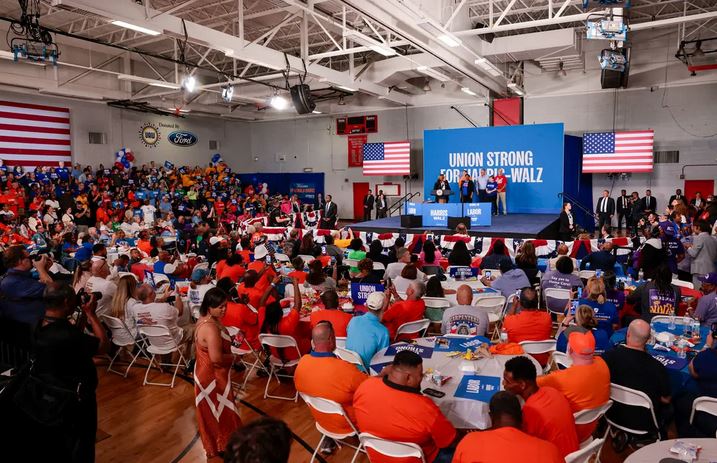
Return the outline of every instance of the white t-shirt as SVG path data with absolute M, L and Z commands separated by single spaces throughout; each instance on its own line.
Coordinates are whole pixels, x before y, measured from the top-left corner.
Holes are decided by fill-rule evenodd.
M 125 318 L 124 320 L 126 325 L 134 337 L 137 333 L 137 326 L 136 313 L 135 306 L 141 303 L 138 300 L 133 298 L 129 298 L 126 303 L 125 308 Z
M 155 215 L 156 209 L 154 206 L 150 205 L 143 205 L 141 208 L 143 216 L 144 222 L 144 223 L 148 225 L 152 225 L 154 223 L 155 219 Z
M 190 312 L 195 318 L 199 318 L 199 307 L 200 307 L 204 297 L 208 290 L 214 287 L 214 285 L 210 283 L 206 283 L 208 284 L 199 285 L 195 288 L 190 287 L 187 294 L 188 298 Z
M 100 292 L 102 296 L 97 303 L 97 307 L 96 312 L 97 316 L 109 314 L 111 310 L 112 299 L 117 289 L 116 284 L 108 280 L 94 276 L 92 276 L 87 281 L 85 288 L 86 292 L 90 293 L 95 292 Z
M 165 302 L 154 302 L 148 304 L 138 303 L 132 306 L 132 310 L 135 316 L 138 325 L 162 325 L 168 327 L 178 344 L 182 337 L 182 330 L 178 325 L 178 312 L 177 308 Z

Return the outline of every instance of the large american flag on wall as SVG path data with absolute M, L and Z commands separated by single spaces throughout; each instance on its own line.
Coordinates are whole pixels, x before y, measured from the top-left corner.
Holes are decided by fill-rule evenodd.
M 583 141 L 583 173 L 611 173 L 634 172 L 652 172 L 653 166 L 654 133 L 651 129 L 644 131 L 631 131 L 613 132 L 585 133 Z
M 371 143 L 367 143 L 363 145 L 363 174 L 366 176 L 379 176 L 410 175 L 410 141 L 401 141 L 399 142 Z
M 37 166 L 57 166 L 61 160 L 68 165 L 72 162 L 71 150 L 70 113 L 68 108 L 4 101 L 0 101 L 0 157 L 7 166 L 24 166 L 26 170 L 33 169 Z

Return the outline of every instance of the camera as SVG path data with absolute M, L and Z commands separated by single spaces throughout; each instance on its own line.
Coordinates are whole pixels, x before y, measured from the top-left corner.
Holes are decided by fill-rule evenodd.
M 717 322 L 713 322 L 711 326 L 711 332 L 713 339 L 717 339 Z

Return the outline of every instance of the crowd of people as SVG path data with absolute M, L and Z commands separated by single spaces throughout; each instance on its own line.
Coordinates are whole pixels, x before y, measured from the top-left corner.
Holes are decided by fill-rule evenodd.
M 575 426 L 574 413 L 600 406 L 609 400 L 611 382 L 640 390 L 650 396 L 660 423 L 655 432 L 664 436 L 674 419 L 680 436 L 715 435 L 717 421 L 705 413 L 690 423 L 691 404 L 698 395 L 717 397 L 717 347 L 712 329 L 704 349 L 691 360 L 689 370 L 697 386 L 697 391 L 672 391 L 664 366 L 646 352 L 652 317 L 679 313 L 682 290 L 671 281 L 678 276 L 693 281 L 703 294 L 687 312 L 708 327 L 717 322 L 717 238 L 714 233 L 713 197 L 705 200 L 706 214 L 684 216 L 678 203 L 667 216 L 647 215 L 644 240 L 635 240 L 630 269 L 641 270 L 646 281 L 628 296 L 617 284 L 614 252 L 609 241 L 579 264 L 562 244 L 541 274 L 534 244 L 525 240 L 513 259 L 500 239 L 482 256 L 469 250 L 466 241 L 458 239 L 449 250 L 426 238 L 410 249 L 401 237 L 388 249 L 377 239 L 367 244 L 347 229 L 335 230 L 335 222 L 323 223 L 331 232 L 322 235 L 292 227 L 291 214 L 304 209 L 295 198 L 271 196 L 252 186 L 242 186 L 225 165 L 171 168 L 152 164 L 131 169 L 45 168 L 25 173 L 3 169 L 2 260 L 0 315 L 3 323 L 22 328 L 32 336 L 33 375 L 59 379 L 65 388 L 81 382 L 82 408 L 74 417 L 80 425 L 64 427 L 54 446 L 35 451 L 73 454 L 76 461 L 93 461 L 97 375 L 92 358 L 109 350 L 107 319 L 120 320 L 134 337 L 142 326 L 165 325 L 186 358 L 192 358 L 199 433 L 209 458 L 248 445 L 235 431 L 276 437 L 280 430 L 262 431 L 262 423 L 243 426 L 231 386 L 231 374 L 240 368 L 230 350 L 232 342 L 297 365 L 288 369 L 299 392 L 338 402 L 358 430 L 388 439 L 419 444 L 428 462 L 511 461 L 510 455 L 536 454 L 545 462 L 560 461 L 595 431 L 595 423 Z M 504 345 L 555 338 L 558 350 L 567 353 L 573 366 L 541 377 L 529 357 L 519 355 L 505 363 L 503 390 L 490 400 L 491 430 L 462 436 L 431 399 L 421 394 L 422 358 L 404 350 L 377 377 L 366 374 L 374 355 L 395 341 L 410 339 L 397 331 L 402 324 L 427 318 L 440 325 L 440 334 L 491 335 L 489 315 L 473 305 L 473 289 L 467 284 L 445 289 L 446 265 L 479 268 L 481 283 L 506 297 L 516 295 L 502 322 L 501 339 Z M 341 295 L 349 283 L 382 283 L 386 289 L 369 294 L 363 316 L 354 316 L 341 310 Z M 543 293 L 549 288 L 570 290 L 577 302 L 575 310 L 556 320 L 545 310 Z M 292 336 L 299 350 L 273 348 L 264 353 L 259 334 Z M 310 332 L 301 331 L 302 292 L 317 294 L 319 309 L 310 313 Z M 646 417 L 617 405 L 608 411 L 610 418 L 649 427 Z M 348 430 L 344 418 L 311 411 L 324 428 L 340 435 Z M 345 348 L 358 354 L 365 368 L 361 370 L 335 356 L 336 337 L 345 338 Z M 426 307 L 425 297 L 444 297 L 454 291 L 456 303 L 440 311 Z M 13 435 L 26 431 L 30 410 L 15 406 L 13 413 L 19 417 Z M 331 221 L 336 219 L 336 207 L 328 194 L 325 203 L 315 205 Z M 627 328 L 626 344 L 612 349 L 609 339 L 619 328 Z M 288 227 L 280 239 L 269 239 L 262 224 Z M 603 272 L 584 281 L 577 272 L 586 266 Z M 320 450 L 331 454 L 337 443 L 325 437 Z M 544 367 L 550 356 L 537 354 L 534 359 Z M 465 226 L 459 226 L 454 236 L 467 237 Z M 624 313 L 624 305 L 634 305 L 634 313 Z M 240 334 L 228 337 L 227 327 Z M 246 219 L 265 218 L 249 225 Z

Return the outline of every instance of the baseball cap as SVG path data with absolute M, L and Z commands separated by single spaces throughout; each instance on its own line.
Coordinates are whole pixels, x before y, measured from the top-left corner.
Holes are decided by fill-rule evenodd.
M 264 245 L 260 245 L 255 248 L 254 252 L 254 256 L 255 260 L 257 260 L 262 259 L 266 257 L 268 253 L 268 249 Z
M 571 350 L 578 354 L 583 355 L 589 355 L 594 353 L 595 347 L 595 338 L 591 332 L 579 333 L 581 332 L 572 332 L 569 336 L 568 340 L 568 344 Z
M 385 296 L 384 292 L 374 292 L 369 295 L 366 301 L 367 308 L 373 311 L 377 311 L 381 310 L 384 304 Z
M 717 273 L 713 272 L 698 277 L 698 280 L 704 283 L 712 284 L 713 285 L 717 285 Z
M 224 237 L 212 236 L 209 240 L 210 245 L 213 245 L 218 243 L 222 241 L 224 241 Z
M 208 273 L 207 269 L 203 268 L 195 268 L 192 272 L 191 276 L 191 280 L 195 282 L 199 282 L 200 281 L 208 275 Z

